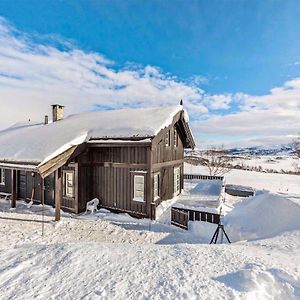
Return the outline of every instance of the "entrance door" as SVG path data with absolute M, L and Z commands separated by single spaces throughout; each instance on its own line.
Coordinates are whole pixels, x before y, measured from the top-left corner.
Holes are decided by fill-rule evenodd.
M 54 193 L 55 187 L 55 180 L 54 173 L 53 173 L 44 179 L 45 193 L 45 204 L 54 206 L 55 201 L 54 197 L 55 197 Z
M 21 199 L 26 200 L 26 172 L 24 171 L 18 171 L 18 198 Z

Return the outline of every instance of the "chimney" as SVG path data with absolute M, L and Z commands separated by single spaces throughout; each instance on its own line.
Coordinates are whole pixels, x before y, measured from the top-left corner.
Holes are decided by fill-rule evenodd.
M 59 120 L 63 119 L 64 115 L 64 107 L 63 105 L 55 104 L 53 105 L 52 106 L 52 110 L 53 122 L 59 121 Z
M 45 119 L 44 123 L 46 126 L 49 122 L 49 120 L 48 115 L 45 115 Z

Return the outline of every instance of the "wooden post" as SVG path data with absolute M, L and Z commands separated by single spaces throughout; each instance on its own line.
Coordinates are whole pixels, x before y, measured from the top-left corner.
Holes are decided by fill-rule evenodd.
M 55 221 L 59 221 L 61 217 L 60 212 L 62 196 L 62 175 L 61 168 L 59 168 L 59 169 L 55 171 Z
M 44 236 L 44 206 L 45 192 L 44 179 L 42 176 L 41 189 L 41 198 L 42 202 L 41 200 L 42 204 L 42 236 Z
M 155 205 L 153 197 L 153 186 L 154 186 L 153 182 L 154 176 L 153 172 L 152 159 L 152 144 L 151 146 L 147 148 L 147 163 L 146 190 L 147 211 L 147 213 L 148 216 L 151 220 L 155 220 L 156 205 Z
M 17 193 L 17 170 L 12 170 L 12 193 L 11 208 L 15 208 L 16 207 Z

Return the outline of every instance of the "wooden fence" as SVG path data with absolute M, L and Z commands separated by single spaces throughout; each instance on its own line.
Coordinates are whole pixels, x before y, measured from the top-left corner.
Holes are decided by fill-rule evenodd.
M 207 222 L 215 224 L 219 224 L 220 222 L 220 214 L 210 213 L 211 212 L 198 211 L 190 209 L 173 207 L 171 209 L 171 224 L 181 228 L 184 229 L 188 230 L 188 221 L 200 221 Z
M 171 224 L 175 226 L 179 227 L 183 229 L 188 230 L 188 225 L 189 217 L 188 212 L 175 208 L 172 207 L 171 210 Z

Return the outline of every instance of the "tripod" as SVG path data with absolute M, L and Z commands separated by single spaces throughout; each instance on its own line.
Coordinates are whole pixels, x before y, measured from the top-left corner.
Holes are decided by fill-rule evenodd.
M 223 232 L 229 244 L 230 243 L 231 243 L 224 229 L 224 225 L 220 223 L 219 222 L 218 226 L 210 242 L 210 244 L 214 243 L 215 245 L 217 242 L 218 236 L 220 231 L 220 229 L 222 234 Z

